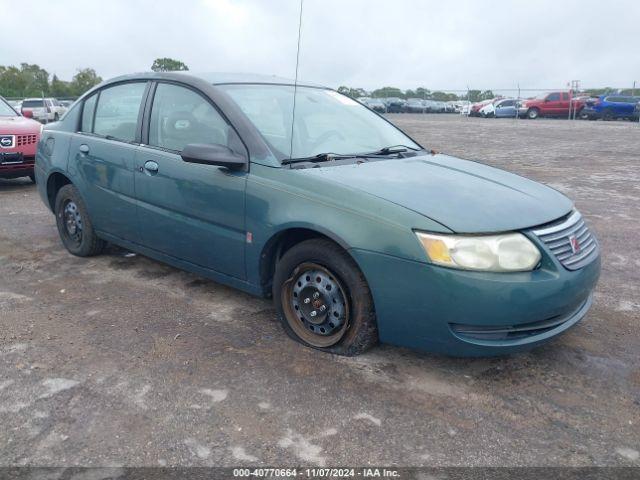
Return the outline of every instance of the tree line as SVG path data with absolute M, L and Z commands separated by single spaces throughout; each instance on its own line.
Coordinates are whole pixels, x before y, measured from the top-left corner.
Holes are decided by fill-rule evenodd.
M 63 98 L 68 97 L 76 98 L 89 89 L 102 81 L 101 77 L 97 75 L 94 69 L 88 68 L 79 69 L 70 81 L 62 81 L 55 73 L 51 76 L 47 71 L 36 64 L 21 63 L 19 67 L 13 66 L 0 66 L 0 95 L 7 98 L 21 98 L 47 96 Z
M 93 68 L 80 68 L 70 81 L 61 80 L 56 74 L 50 75 L 48 71 L 35 64 L 21 63 L 19 67 L 15 66 L 0 66 L 0 96 L 7 98 L 16 98 L 39 97 L 74 98 L 78 97 L 94 86 L 103 81 Z M 185 71 L 189 68 L 181 61 L 165 57 L 155 59 L 151 67 L 152 71 Z

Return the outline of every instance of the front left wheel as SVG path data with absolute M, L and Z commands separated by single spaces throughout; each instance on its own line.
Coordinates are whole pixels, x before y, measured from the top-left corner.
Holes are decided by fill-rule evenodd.
M 364 276 L 348 253 L 335 243 L 325 239 L 312 239 L 300 243 L 286 252 L 277 264 L 273 284 L 273 297 L 278 316 L 287 334 L 294 339 L 310 347 L 337 354 L 349 356 L 360 354 L 377 343 L 378 337 L 376 318 L 371 292 Z
M 65 247 L 71 254 L 82 257 L 93 256 L 101 253 L 105 246 L 105 242 L 96 235 L 85 204 L 78 191 L 71 183 L 62 187 L 57 194 L 54 208 L 57 226 L 60 237 Z

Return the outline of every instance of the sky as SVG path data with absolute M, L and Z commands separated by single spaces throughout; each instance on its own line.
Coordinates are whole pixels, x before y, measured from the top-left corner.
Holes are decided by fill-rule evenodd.
M 597 1 L 593 0 L 304 0 L 300 50 L 299 79 L 337 87 L 341 85 L 371 89 L 387 85 L 405 89 L 421 86 L 433 90 L 494 89 L 520 88 L 525 89 L 564 88 L 570 80 L 581 80 L 581 86 L 630 88 L 634 80 L 640 85 L 640 0 Z M 92 67 L 105 79 L 125 73 L 148 71 L 155 57 L 173 57 L 186 63 L 192 71 L 261 73 L 294 78 L 295 72 L 300 0 L 108 0 L 0 0 L 0 11 L 6 12 L 0 30 L 0 65 L 36 64 L 68 81 L 79 68 Z

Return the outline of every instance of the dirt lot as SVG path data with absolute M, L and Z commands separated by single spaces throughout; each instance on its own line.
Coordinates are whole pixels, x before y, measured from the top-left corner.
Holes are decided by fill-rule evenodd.
M 289 340 L 277 325 L 271 303 L 120 250 L 87 260 L 69 256 L 59 242 L 52 218 L 27 180 L 0 181 L 0 464 L 5 465 L 296 465 L 640 465 L 640 126 L 625 122 L 530 121 L 467 119 L 452 115 L 396 115 L 390 117 L 423 144 L 437 150 L 492 164 L 546 183 L 571 196 L 599 236 L 603 252 L 603 272 L 593 308 L 585 320 L 555 342 L 527 354 L 497 359 L 453 359 L 384 346 L 358 358 L 339 358 L 307 349 Z

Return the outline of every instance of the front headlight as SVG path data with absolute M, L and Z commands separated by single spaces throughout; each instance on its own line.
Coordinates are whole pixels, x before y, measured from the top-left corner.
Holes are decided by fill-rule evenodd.
M 447 267 L 468 270 L 498 272 L 506 272 L 529 271 L 535 268 L 540 261 L 541 255 L 533 243 L 520 233 L 470 236 L 433 234 L 421 232 L 415 232 L 430 260 L 435 264 Z

